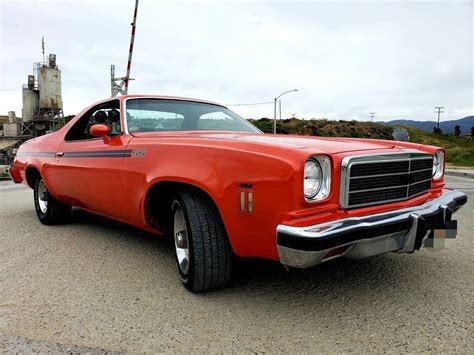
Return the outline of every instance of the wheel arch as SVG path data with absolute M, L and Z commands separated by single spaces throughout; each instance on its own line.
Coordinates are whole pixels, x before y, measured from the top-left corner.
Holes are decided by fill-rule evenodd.
M 39 178 L 41 178 L 41 175 L 39 170 L 36 166 L 32 165 L 30 165 L 26 167 L 25 172 L 25 178 L 27 183 L 29 187 L 33 189 L 35 181 Z
M 212 204 L 218 213 L 225 226 L 222 214 L 215 199 L 209 191 L 199 184 L 191 181 L 182 181 L 175 179 L 166 179 L 152 182 L 148 188 L 144 200 L 144 215 L 146 223 L 151 226 L 158 229 L 166 234 L 170 221 L 166 220 L 168 213 L 167 209 L 170 207 L 172 198 L 174 197 L 177 191 L 186 189 L 195 191 L 212 203 Z

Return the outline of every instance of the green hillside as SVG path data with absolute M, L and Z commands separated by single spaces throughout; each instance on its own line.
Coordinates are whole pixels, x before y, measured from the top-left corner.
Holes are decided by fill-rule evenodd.
M 311 135 L 315 136 L 336 137 L 351 137 L 362 138 L 385 139 L 392 140 L 392 128 L 388 126 L 370 122 L 348 121 L 335 121 L 322 119 L 320 120 L 302 120 L 294 118 L 277 121 L 277 133 L 286 134 Z M 273 132 L 273 119 L 264 118 L 257 120 L 248 120 L 265 133 L 269 133 Z
M 277 133 L 333 137 L 347 137 L 381 139 L 393 140 L 392 133 L 393 130 L 391 126 L 371 122 L 318 120 L 302 120 L 295 118 L 282 120 L 277 122 Z M 474 140 L 470 138 L 466 138 L 456 137 L 451 134 L 438 134 L 428 133 L 416 128 L 404 127 L 408 130 L 411 142 L 437 146 L 446 149 L 449 163 L 454 165 L 463 166 L 474 166 Z M 249 121 L 265 133 L 269 133 L 273 132 L 273 119 L 263 118 L 258 120 L 249 119 Z
M 470 138 L 459 138 L 449 134 L 439 134 L 427 133 L 419 129 L 404 127 L 408 130 L 411 142 L 426 144 L 442 147 L 447 150 L 447 160 L 449 164 L 461 166 L 474 166 L 474 139 Z

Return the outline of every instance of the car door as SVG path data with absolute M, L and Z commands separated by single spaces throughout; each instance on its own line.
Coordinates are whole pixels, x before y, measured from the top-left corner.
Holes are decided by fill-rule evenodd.
M 119 219 L 125 219 L 123 193 L 122 172 L 123 160 L 131 154 L 126 148 L 131 137 L 123 133 L 119 108 L 119 100 L 110 100 L 112 101 L 100 104 L 90 110 L 78 120 L 66 135 L 58 150 L 55 164 L 54 173 L 62 198 L 70 204 L 95 212 Z M 90 136 L 90 127 L 95 124 L 105 124 L 110 126 L 111 133 L 107 140 Z

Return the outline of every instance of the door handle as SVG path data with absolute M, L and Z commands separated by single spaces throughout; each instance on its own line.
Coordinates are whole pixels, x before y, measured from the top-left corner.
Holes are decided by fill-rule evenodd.
M 57 152 L 56 155 L 56 157 L 60 158 L 64 156 L 64 152 Z

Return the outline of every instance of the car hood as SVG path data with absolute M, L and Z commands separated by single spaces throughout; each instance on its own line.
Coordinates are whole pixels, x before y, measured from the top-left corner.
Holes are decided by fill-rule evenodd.
M 404 146 L 397 146 L 397 142 L 391 141 L 351 138 L 319 137 L 288 135 L 254 134 L 245 133 L 211 132 L 174 132 L 170 134 L 172 132 L 146 133 L 134 133 L 134 137 L 144 137 L 151 138 L 155 137 L 184 138 L 199 138 L 209 140 L 222 140 L 234 142 L 251 143 L 258 145 L 267 145 L 280 148 L 293 149 L 307 149 L 324 153 L 331 154 L 367 150 L 376 150 L 387 149 L 404 148 Z

